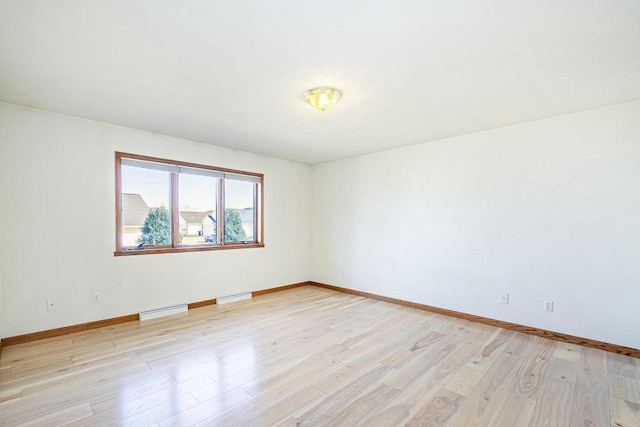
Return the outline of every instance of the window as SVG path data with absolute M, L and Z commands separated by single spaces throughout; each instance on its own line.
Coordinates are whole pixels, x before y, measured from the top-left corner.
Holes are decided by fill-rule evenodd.
M 116 170 L 116 255 L 126 255 L 242 248 L 263 246 L 262 214 L 263 174 L 254 173 L 117 152 L 115 156 Z

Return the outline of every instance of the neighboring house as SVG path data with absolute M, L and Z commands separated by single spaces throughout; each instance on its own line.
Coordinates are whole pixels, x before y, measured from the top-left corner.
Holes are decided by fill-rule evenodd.
M 144 225 L 145 221 L 150 209 L 140 194 L 123 193 L 122 205 L 123 207 L 123 246 L 129 247 L 138 245 L 138 239 L 141 235 L 141 229 Z M 215 211 L 211 210 L 209 211 L 180 211 L 179 224 L 181 235 L 186 237 L 205 236 L 213 235 L 216 230 Z M 228 209 L 238 212 L 241 218 L 243 228 L 249 240 L 253 240 L 254 228 L 254 213 L 253 208 L 246 208 L 242 209 Z M 200 242 L 202 238 L 195 240 L 192 243 Z
M 212 235 L 216 232 L 215 210 L 202 212 L 198 211 L 180 211 L 180 233 L 184 236 L 207 236 Z M 253 208 L 246 208 L 242 209 L 228 209 L 228 211 L 234 211 L 238 212 L 241 218 L 243 228 L 249 240 L 253 240 L 254 228 L 254 217 Z
M 122 198 L 123 239 L 123 246 L 137 246 L 137 241 L 141 234 L 141 229 L 143 226 L 150 209 L 140 194 L 123 193 Z
M 215 229 L 215 211 L 207 211 L 203 212 L 191 211 L 180 211 L 180 227 L 182 235 L 191 236 L 205 236 L 214 233 Z
M 122 205 L 123 209 L 123 246 L 138 246 L 138 239 L 142 234 L 141 230 L 149 213 L 150 209 L 140 194 L 123 193 Z M 180 211 L 179 223 L 180 229 L 180 233 L 185 236 L 206 236 L 215 232 L 215 211 L 195 212 L 197 211 Z

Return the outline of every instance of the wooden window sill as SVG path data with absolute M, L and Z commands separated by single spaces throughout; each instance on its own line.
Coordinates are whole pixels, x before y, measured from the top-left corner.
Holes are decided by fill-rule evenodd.
M 260 248 L 265 246 L 264 243 L 248 243 L 246 244 L 230 244 L 211 246 L 184 246 L 176 248 L 171 247 L 169 248 L 155 248 L 135 249 L 119 251 L 114 251 L 114 256 L 146 255 L 151 254 L 178 253 L 189 252 L 214 251 L 221 250 L 242 249 L 255 248 Z

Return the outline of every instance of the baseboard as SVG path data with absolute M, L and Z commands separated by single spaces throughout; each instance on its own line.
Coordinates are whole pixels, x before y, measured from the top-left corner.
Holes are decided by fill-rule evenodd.
M 309 281 L 304 281 L 306 282 L 301 282 L 293 284 L 287 285 L 255 291 L 252 292 L 253 297 L 286 290 L 292 289 L 300 287 L 307 286 L 313 283 Z
M 139 316 L 137 313 L 128 315 L 69 326 L 15 336 L 1 339 L 4 346 L 8 346 L 18 344 L 54 337 L 65 335 L 72 333 L 101 328 L 114 325 L 138 320 Z
M 311 285 L 353 295 L 360 296 L 405 306 L 485 324 L 541 337 L 603 350 L 633 357 L 640 358 L 640 349 L 636 349 L 566 334 L 508 322 L 450 310 L 427 305 L 379 295 L 350 289 L 327 284 L 310 281 Z
M 0 352 L 3 346 L 7 346 L 60 336 L 72 333 L 101 328 L 118 324 L 139 320 L 139 314 L 132 314 L 123 316 L 74 325 L 21 335 L 0 339 Z M 252 292 L 253 296 L 257 296 L 287 290 L 307 285 L 311 282 L 301 282 Z M 216 299 L 211 299 L 187 304 L 188 309 L 192 309 L 216 304 Z
M 217 301 L 216 299 L 209 299 L 211 300 L 206 300 L 197 302 L 189 303 L 187 306 L 189 310 L 210 305 L 214 305 L 218 302 Z

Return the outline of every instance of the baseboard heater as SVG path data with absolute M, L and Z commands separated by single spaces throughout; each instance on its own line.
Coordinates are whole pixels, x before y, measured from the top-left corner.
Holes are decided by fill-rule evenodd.
M 216 304 L 220 305 L 221 304 L 239 301 L 243 300 L 252 299 L 252 293 L 250 292 L 246 292 L 244 293 L 234 294 L 232 295 L 220 296 L 216 298 Z
M 139 320 L 142 321 L 159 317 L 185 312 L 189 309 L 186 303 L 185 304 L 181 304 L 170 306 L 153 309 L 139 312 Z

